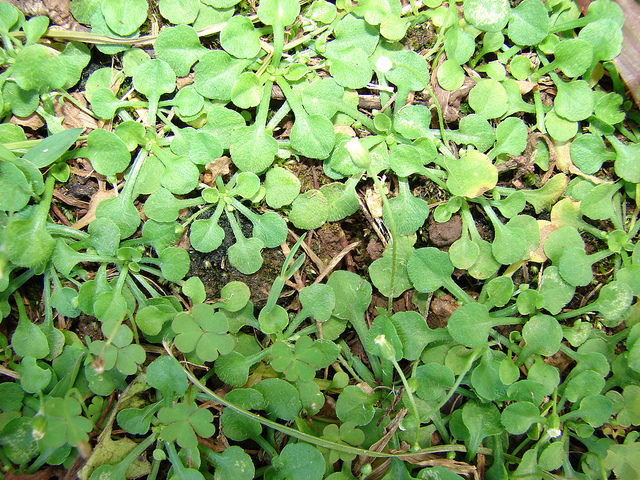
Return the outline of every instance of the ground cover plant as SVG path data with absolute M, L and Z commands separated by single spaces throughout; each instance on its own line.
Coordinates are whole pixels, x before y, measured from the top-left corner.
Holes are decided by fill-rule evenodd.
M 640 479 L 640 309 L 640 247 L 637 243 L 640 169 L 639 116 L 612 61 L 622 49 L 623 10 L 611 0 L 594 0 L 583 14 L 572 0 L 466 0 L 462 2 L 379 0 L 360 1 L 234 0 L 74 0 L 48 15 L 26 15 L 8 2 L 0 2 L 0 226 L 0 462 L 7 478 L 160 479 L 483 479 Z

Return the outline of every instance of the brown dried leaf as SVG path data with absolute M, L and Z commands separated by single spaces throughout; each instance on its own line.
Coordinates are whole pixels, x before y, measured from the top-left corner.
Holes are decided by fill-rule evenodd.
M 54 102 L 55 113 L 57 117 L 63 117 L 62 125 L 67 129 L 79 127 L 94 130 L 100 127 L 94 117 L 84 112 L 74 104 L 68 101 L 60 101 L 60 97 L 57 97 Z M 75 92 L 70 95 L 83 107 L 87 108 L 87 102 L 82 92 Z
M 72 228 L 78 229 L 78 230 L 83 228 L 93 221 L 96 217 L 96 209 L 100 202 L 106 199 L 114 197 L 114 191 L 112 190 L 106 191 L 108 190 L 99 190 L 93 195 L 89 204 L 89 208 L 86 214 L 80 219 L 72 225 Z
M 45 123 L 41 116 L 34 112 L 34 113 L 27 117 L 22 117 L 12 116 L 10 119 L 10 123 L 33 130 L 37 130 L 43 127 Z
M 216 178 L 220 175 L 225 175 L 230 173 L 230 169 L 231 161 L 230 157 L 226 156 L 222 156 L 217 158 L 211 162 L 205 165 L 205 172 L 203 182 L 204 183 L 212 187 L 215 186 L 215 182 Z

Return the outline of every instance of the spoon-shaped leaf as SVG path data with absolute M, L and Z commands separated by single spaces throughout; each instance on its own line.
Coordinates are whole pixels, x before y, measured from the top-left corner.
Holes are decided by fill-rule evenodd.
M 155 124 L 155 119 L 158 103 L 160 96 L 166 93 L 172 93 L 176 87 L 176 75 L 167 62 L 159 59 L 152 59 L 140 65 L 136 70 L 133 77 L 133 81 L 134 87 L 137 91 L 146 96 L 149 101 L 149 117 L 147 120 L 149 124 Z

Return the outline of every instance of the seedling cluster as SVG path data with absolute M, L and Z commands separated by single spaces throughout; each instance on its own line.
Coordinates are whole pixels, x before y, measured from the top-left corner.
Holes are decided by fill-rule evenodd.
M 128 478 L 346 480 L 357 478 L 412 479 L 584 479 L 638 479 L 640 399 L 640 247 L 637 242 L 640 193 L 640 118 L 612 61 L 622 49 L 623 10 L 612 0 L 594 0 L 583 16 L 572 0 L 466 0 L 462 2 L 379 0 L 259 0 L 71 0 L 70 13 L 83 28 L 72 31 L 50 27 L 47 16 L 27 17 L 8 2 L 0 2 L 0 320 L 0 462 L 5 470 L 24 474 L 78 468 L 80 479 L 103 480 Z M 208 266 L 256 276 L 265 268 L 265 250 L 281 250 L 284 260 L 260 302 L 244 281 L 228 279 L 214 291 L 192 272 L 192 258 L 221 252 L 227 264 Z M 313 236 L 337 223 L 358 246 L 347 246 L 335 261 L 317 258 Z M 434 242 L 430 228 L 457 224 L 460 229 L 449 242 Z M 415 48 L 406 46 L 418 32 L 429 33 L 429 41 Z M 452 306 L 438 324 L 436 302 Z M 76 195 L 80 185 L 92 185 L 84 200 Z

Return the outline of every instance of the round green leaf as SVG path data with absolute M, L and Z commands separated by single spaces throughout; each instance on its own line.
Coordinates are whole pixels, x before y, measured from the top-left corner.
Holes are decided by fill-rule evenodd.
M 184 249 L 177 247 L 168 247 L 161 252 L 159 257 L 161 270 L 163 275 L 166 279 L 177 283 L 186 275 L 189 270 L 190 262 L 189 254 Z
M 340 394 L 336 403 L 336 414 L 342 422 L 352 421 L 357 425 L 367 425 L 373 418 L 375 411 L 373 404 L 375 400 L 371 398 L 358 386 L 350 385 L 345 388 Z
M 318 449 L 306 443 L 295 443 L 286 445 L 277 459 L 274 459 L 274 464 L 279 474 L 288 479 L 293 480 L 322 480 L 326 469 L 326 464 L 324 458 Z
M 276 140 L 261 126 L 255 124 L 250 126 L 243 126 L 236 129 L 232 134 L 230 148 L 231 156 L 232 160 L 239 170 L 253 172 L 257 174 L 261 173 L 269 167 L 272 163 L 278 150 L 278 145 Z
M 310 190 L 298 196 L 293 202 L 289 215 L 290 221 L 298 228 L 309 230 L 321 227 L 326 222 L 328 214 L 328 202 L 322 193 L 318 190 Z
M 492 79 L 485 79 L 477 83 L 471 90 L 469 94 L 469 105 L 473 108 L 476 113 L 487 119 L 496 118 L 500 117 L 506 112 L 508 104 L 508 99 L 506 91 L 500 82 Z
M 463 6 L 465 19 L 479 30 L 490 32 L 497 32 L 503 29 L 506 25 L 509 19 L 510 8 L 508 0 L 465 0 Z
M 525 433 L 533 423 L 541 422 L 540 410 L 532 402 L 517 402 L 506 406 L 501 415 L 501 422 L 509 433 L 513 435 L 519 435 Z
M 556 85 L 558 92 L 554 104 L 554 109 L 559 116 L 567 120 L 574 121 L 586 120 L 593 112 L 595 101 L 594 92 L 586 81 L 582 80 L 575 80 L 570 82 L 560 82 Z
M 164 392 L 173 392 L 177 394 L 181 394 L 185 392 L 188 386 L 188 381 L 185 372 L 174 358 L 167 356 L 161 356 L 148 365 L 146 372 L 146 379 L 148 384 L 152 387 Z
M 115 133 L 100 129 L 95 129 L 87 136 L 87 157 L 91 162 L 94 169 L 99 173 L 106 176 L 114 175 L 123 171 L 128 167 L 131 161 L 131 155 L 125 143 Z
M 474 52 L 476 47 L 475 40 L 470 34 L 459 28 L 450 28 L 445 35 L 445 50 L 447 58 L 455 62 L 459 65 L 466 63 L 470 59 Z M 465 9 L 467 3 L 465 1 Z
M 470 303 L 460 307 L 453 312 L 448 321 L 447 328 L 452 337 L 458 342 L 468 347 L 473 348 L 480 346 L 486 343 L 490 330 L 493 325 L 493 321 L 489 314 L 487 307 L 483 304 L 475 303 Z
M 152 59 L 142 64 L 137 68 L 133 77 L 133 84 L 135 89 L 147 97 L 150 101 L 159 99 L 162 94 L 174 92 L 176 85 L 176 75 L 167 62 L 159 59 Z
M 557 115 L 557 113 L 552 109 L 545 115 L 545 125 L 549 134 L 553 137 L 553 139 L 559 142 L 566 142 L 575 136 L 578 130 L 578 123 L 564 119 Z
M 281 167 L 273 167 L 267 171 L 264 184 L 266 191 L 266 202 L 271 208 L 278 209 L 293 202 L 298 195 L 300 191 L 301 184 L 297 177 L 291 172 Z
M 235 105 L 241 108 L 249 108 L 257 106 L 261 101 L 263 90 L 263 86 L 254 72 L 243 72 L 235 83 L 231 92 L 231 99 Z
M 291 146 L 301 154 L 309 158 L 324 159 L 330 155 L 335 143 L 335 135 L 333 125 L 330 120 L 322 115 L 311 115 L 296 119 L 290 133 L 290 140 Z
M 226 310 L 232 312 L 236 312 L 245 307 L 250 297 L 250 292 L 249 288 L 245 283 L 238 281 L 231 281 L 222 288 L 220 294 L 220 300 L 223 304 L 222 307 Z
M 268 334 L 273 334 L 281 332 L 288 324 L 289 320 L 286 310 L 278 305 L 276 305 L 270 309 L 264 308 L 261 310 L 258 319 L 262 332 Z
M 409 50 L 403 50 L 392 56 L 392 68 L 386 74 L 386 78 L 400 88 L 404 88 L 414 91 L 423 90 L 429 83 L 429 68 L 424 57 L 413 51 Z
M 458 89 L 463 85 L 465 76 L 464 70 L 461 67 L 455 60 L 447 59 L 438 67 L 436 75 L 439 84 L 444 90 L 453 91 Z
M 276 378 L 270 378 L 261 381 L 253 387 L 263 395 L 266 403 L 265 410 L 268 415 L 288 421 L 293 419 L 300 413 L 301 405 L 298 392 L 295 387 L 288 382 L 284 380 Z
M 540 314 L 531 318 L 524 326 L 522 330 L 522 335 L 526 342 L 526 351 L 544 356 L 550 356 L 555 354 L 559 350 L 561 342 L 563 338 L 562 328 L 554 317 L 547 315 Z
M 103 0 L 101 6 L 101 11 L 109 28 L 120 36 L 127 36 L 132 34 L 146 21 L 148 6 L 146 0 Z
M 195 21 L 199 11 L 199 0 L 159 0 L 158 6 L 162 16 L 174 24 L 189 24 Z
M 207 51 L 201 44 L 197 32 L 193 27 L 185 25 L 178 25 L 178 26 L 166 28 L 161 31 L 154 44 L 154 50 L 156 54 L 156 58 L 163 60 L 168 63 L 178 76 L 182 77 L 188 75 L 194 63 Z
M 549 31 L 549 18 L 545 4 L 537 0 L 525 0 L 515 7 L 511 12 L 507 33 L 510 39 L 517 45 L 535 45 L 541 42 L 547 35 Z
M 253 58 L 260 52 L 260 35 L 249 18 L 243 15 L 235 15 L 227 21 L 220 34 L 220 43 L 223 49 L 235 57 L 240 58 Z M 260 13 L 260 6 L 257 12 Z
M 237 242 L 228 249 L 227 253 L 230 263 L 243 274 L 248 275 L 255 273 L 262 267 L 263 260 L 261 255 L 261 251 L 265 244 L 260 240 L 256 238 L 250 238 L 248 239 L 237 239 Z
M 446 182 L 451 194 L 461 196 L 472 198 L 478 197 L 488 190 L 492 189 L 496 185 L 498 178 L 498 171 L 486 155 L 475 150 L 468 150 L 465 154 L 456 159 L 452 157 L 446 159 L 446 166 L 450 174 Z
M 194 68 L 194 84 L 197 91 L 202 95 L 207 98 L 218 100 L 230 100 L 233 87 L 247 64 L 247 60 L 239 59 L 235 59 L 225 52 L 221 50 L 213 50 L 202 56 L 197 64 Z

